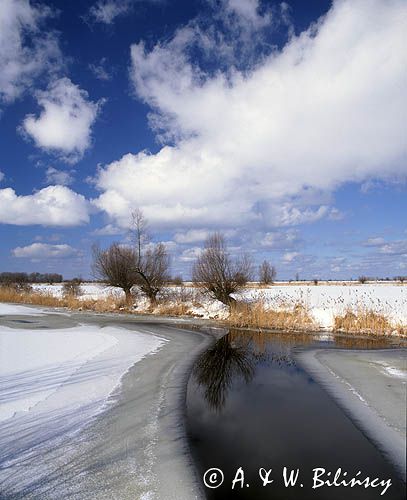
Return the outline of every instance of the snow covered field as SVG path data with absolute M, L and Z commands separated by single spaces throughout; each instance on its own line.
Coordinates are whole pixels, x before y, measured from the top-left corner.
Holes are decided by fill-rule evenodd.
M 112 296 L 117 297 L 121 297 L 125 295 L 122 290 L 118 288 L 107 286 L 100 284 L 89 283 L 85 283 L 81 285 L 81 289 L 82 293 L 81 298 L 86 299 L 95 299 L 107 297 Z M 63 285 L 58 283 L 59 284 L 33 284 L 32 286 L 33 290 L 39 291 L 43 293 L 48 293 L 56 297 L 62 297 L 63 293 Z
M 248 288 L 239 295 L 240 299 L 252 301 L 257 300 L 263 301 L 266 307 L 277 309 L 289 308 L 299 303 L 305 306 L 319 328 L 329 330 L 333 328 L 335 316 L 343 314 L 348 311 L 369 310 L 383 315 L 395 324 L 407 324 L 407 286 L 399 284 L 366 284 L 346 283 L 348 284 L 316 285 L 275 285 L 265 288 Z M 190 312 L 194 315 L 208 319 L 224 319 L 227 315 L 227 308 L 219 302 L 205 298 L 192 288 L 187 287 L 186 290 L 190 290 L 194 296 L 190 306 Z M 110 296 L 121 297 L 124 293 L 119 289 L 98 284 L 83 284 L 81 287 L 83 292 L 82 299 L 95 299 Z M 62 296 L 62 285 L 34 285 L 35 289 L 57 296 Z M 149 305 L 145 300 L 137 303 L 137 310 L 141 311 Z M 176 295 L 180 288 L 172 286 L 169 290 Z
M 11 328 L 0 325 L 0 377 L 2 381 L 0 391 L 0 482 L 3 488 L 12 487 L 17 477 L 21 487 L 25 480 L 30 485 L 34 475 L 40 476 L 46 472 L 40 468 L 41 458 L 77 433 L 105 408 L 109 401 L 109 397 L 119 385 L 122 377 L 132 365 L 148 355 L 158 351 L 166 340 L 156 336 L 115 327 L 101 327 L 89 325 L 67 328 Z M 45 314 L 46 310 L 0 304 L 0 316 L 6 317 L 12 315 L 18 318 Z M 38 467 L 31 465 L 29 477 L 25 462 L 35 463 L 39 458 Z
M 383 315 L 391 321 L 397 323 L 407 324 L 407 286 L 388 284 L 352 284 L 348 285 L 325 285 L 309 286 L 303 285 L 275 286 L 265 289 L 248 289 L 242 294 L 244 298 L 251 300 L 263 300 L 269 308 L 279 308 L 300 303 L 307 308 L 317 324 L 322 328 L 330 330 L 333 326 L 335 316 L 343 314 L 348 310 L 355 312 L 359 310 L 369 310 Z

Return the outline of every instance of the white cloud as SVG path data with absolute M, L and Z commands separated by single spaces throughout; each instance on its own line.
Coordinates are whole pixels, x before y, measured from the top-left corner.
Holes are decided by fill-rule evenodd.
M 193 262 L 197 259 L 196 258 L 200 256 L 202 252 L 202 248 L 200 247 L 192 247 L 183 251 L 178 259 L 182 262 Z
M 380 252 L 384 254 L 393 255 L 407 256 L 407 240 L 401 240 L 399 241 L 395 241 L 389 242 L 380 247 Z
M 287 231 L 277 231 L 269 232 L 265 233 L 263 237 L 260 242 L 261 246 L 274 249 L 281 249 L 285 250 L 294 248 L 299 246 L 301 242 L 298 231 L 294 230 L 289 230 Z
M 405 69 L 407 62 L 405 39 L 407 4 L 401 0 L 341 0 L 335 2 L 328 14 L 315 25 L 297 37 L 293 36 L 281 52 L 273 52 L 243 73 L 233 69 L 209 74 L 190 62 L 188 50 L 193 28 L 180 30 L 172 42 L 156 45 L 149 53 L 142 44 L 132 46 L 132 78 L 136 92 L 155 112 L 153 123 L 167 137 L 173 139 L 173 145 L 163 147 L 156 155 L 146 152 L 128 154 L 100 170 L 95 184 L 102 192 L 94 204 L 107 212 L 116 223 L 125 227 L 131 207 L 140 206 L 152 222 L 176 228 L 189 226 L 195 229 L 295 225 L 338 215 L 329 205 L 307 201 L 305 194 L 309 189 L 328 194 L 346 182 L 363 182 L 370 178 L 388 179 L 405 172 L 406 144 L 404 133 L 404 110 L 406 106 Z
M 4 179 L 5 175 L 1 170 L 0 173 L 0 182 Z
M 34 243 L 24 247 L 17 247 L 12 250 L 12 255 L 17 258 L 28 258 L 36 260 L 43 260 L 51 258 L 67 258 L 75 256 L 79 254 L 78 250 L 66 244 L 58 244 Z
M 377 252 L 381 254 L 394 255 L 407 256 L 407 240 L 401 240 L 387 241 L 382 237 L 369 237 L 362 245 L 366 247 L 371 247 L 375 248 Z
M 292 261 L 299 258 L 301 254 L 298 252 L 288 252 L 283 255 L 282 260 L 285 263 L 289 263 L 294 262 Z
M 90 21 L 107 25 L 113 24 L 118 17 L 121 17 L 129 13 L 133 10 L 136 3 L 141 3 L 143 0 L 99 0 L 89 9 L 88 17 Z M 159 2 L 162 0 L 144 0 L 151 3 Z
M 100 0 L 91 7 L 89 11 L 89 15 L 94 22 L 106 24 L 112 24 L 117 17 L 124 15 L 130 11 L 132 7 L 132 0 Z
M 262 28 L 270 23 L 272 17 L 270 11 L 263 14 L 260 12 L 261 8 L 259 0 L 221 0 L 221 12 L 225 17 L 234 16 L 241 25 L 245 26 L 249 25 L 256 29 Z
M 52 70 L 59 65 L 61 55 L 56 37 L 50 32 L 42 29 L 44 21 L 52 15 L 51 9 L 41 4 L 31 5 L 29 0 L 1 0 L 0 15 L 0 101 L 11 102 L 17 98 L 32 83 L 32 79 L 45 70 Z
M 180 233 L 176 233 L 174 237 L 175 242 L 182 244 L 186 244 L 197 243 L 205 241 L 210 232 L 204 229 L 198 230 L 189 230 L 185 232 Z
M 103 81 L 107 81 L 111 80 L 112 76 L 107 67 L 107 59 L 104 57 L 100 59 L 100 61 L 96 64 L 91 64 L 90 63 L 89 68 L 96 78 Z
M 99 236 L 109 236 L 123 234 L 123 229 L 118 228 L 112 224 L 108 224 L 103 227 L 95 230 L 92 233 L 92 235 Z
M 369 237 L 364 243 L 363 242 L 364 246 L 373 247 L 382 246 L 385 242 L 384 238 L 380 237 Z
M 0 189 L 0 224 L 29 225 L 33 225 L 37 224 L 45 226 L 74 226 L 89 222 L 89 210 L 88 203 L 83 196 L 70 190 L 70 189 L 64 186 L 49 186 L 38 191 L 31 195 L 23 196 L 18 196 L 13 189 L 9 188 L 4 189 Z
M 50 184 L 54 184 L 67 186 L 73 183 L 74 179 L 72 173 L 67 171 L 55 169 L 54 167 L 48 167 L 46 171 L 46 182 Z
M 46 91 L 36 93 L 39 104 L 43 109 L 39 116 L 27 115 L 23 121 L 22 128 L 34 141 L 37 146 L 45 150 L 59 154 L 67 161 L 72 162 L 78 161 L 91 144 L 91 129 L 103 102 L 94 103 L 88 100 L 88 93 L 72 83 L 70 79 L 65 77 L 51 83 Z

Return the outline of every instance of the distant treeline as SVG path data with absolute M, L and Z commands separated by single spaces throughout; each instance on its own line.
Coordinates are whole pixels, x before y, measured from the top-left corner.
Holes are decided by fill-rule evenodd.
M 36 272 L 32 273 L 14 272 L 2 272 L 0 275 L 0 284 L 27 283 L 60 283 L 63 281 L 63 277 L 61 274 L 53 273 L 40 273 Z

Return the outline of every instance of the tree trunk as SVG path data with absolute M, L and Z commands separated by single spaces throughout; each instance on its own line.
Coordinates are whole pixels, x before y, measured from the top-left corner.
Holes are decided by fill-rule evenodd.
M 234 306 L 232 305 L 235 305 L 237 301 L 232 297 L 229 295 L 225 293 L 221 293 L 223 294 L 219 294 L 216 298 L 221 302 L 230 308 Z
M 225 303 L 229 308 L 230 309 L 231 309 L 237 305 L 237 301 L 233 297 L 229 296 L 228 295 L 227 300 Z
M 126 304 L 129 305 L 131 305 L 132 301 L 132 297 L 131 290 L 129 289 L 124 289 L 125 295 Z
M 157 304 L 157 302 L 156 293 L 152 292 L 149 295 L 150 305 L 151 307 L 155 307 Z

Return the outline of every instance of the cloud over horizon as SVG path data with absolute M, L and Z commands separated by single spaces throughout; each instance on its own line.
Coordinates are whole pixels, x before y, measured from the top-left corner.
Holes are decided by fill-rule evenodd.
M 12 188 L 0 189 L 0 224 L 27 225 L 58 226 L 65 227 L 81 225 L 89 222 L 89 210 L 88 203 L 84 196 L 74 192 L 65 186 L 49 186 L 38 191 L 31 195 L 21 196 L 17 195 Z
M 12 250 L 12 255 L 17 258 L 27 258 L 37 260 L 53 259 L 68 258 L 76 256 L 79 254 L 78 250 L 67 244 L 57 244 L 37 243 L 39 242 L 22 247 L 17 247 Z

